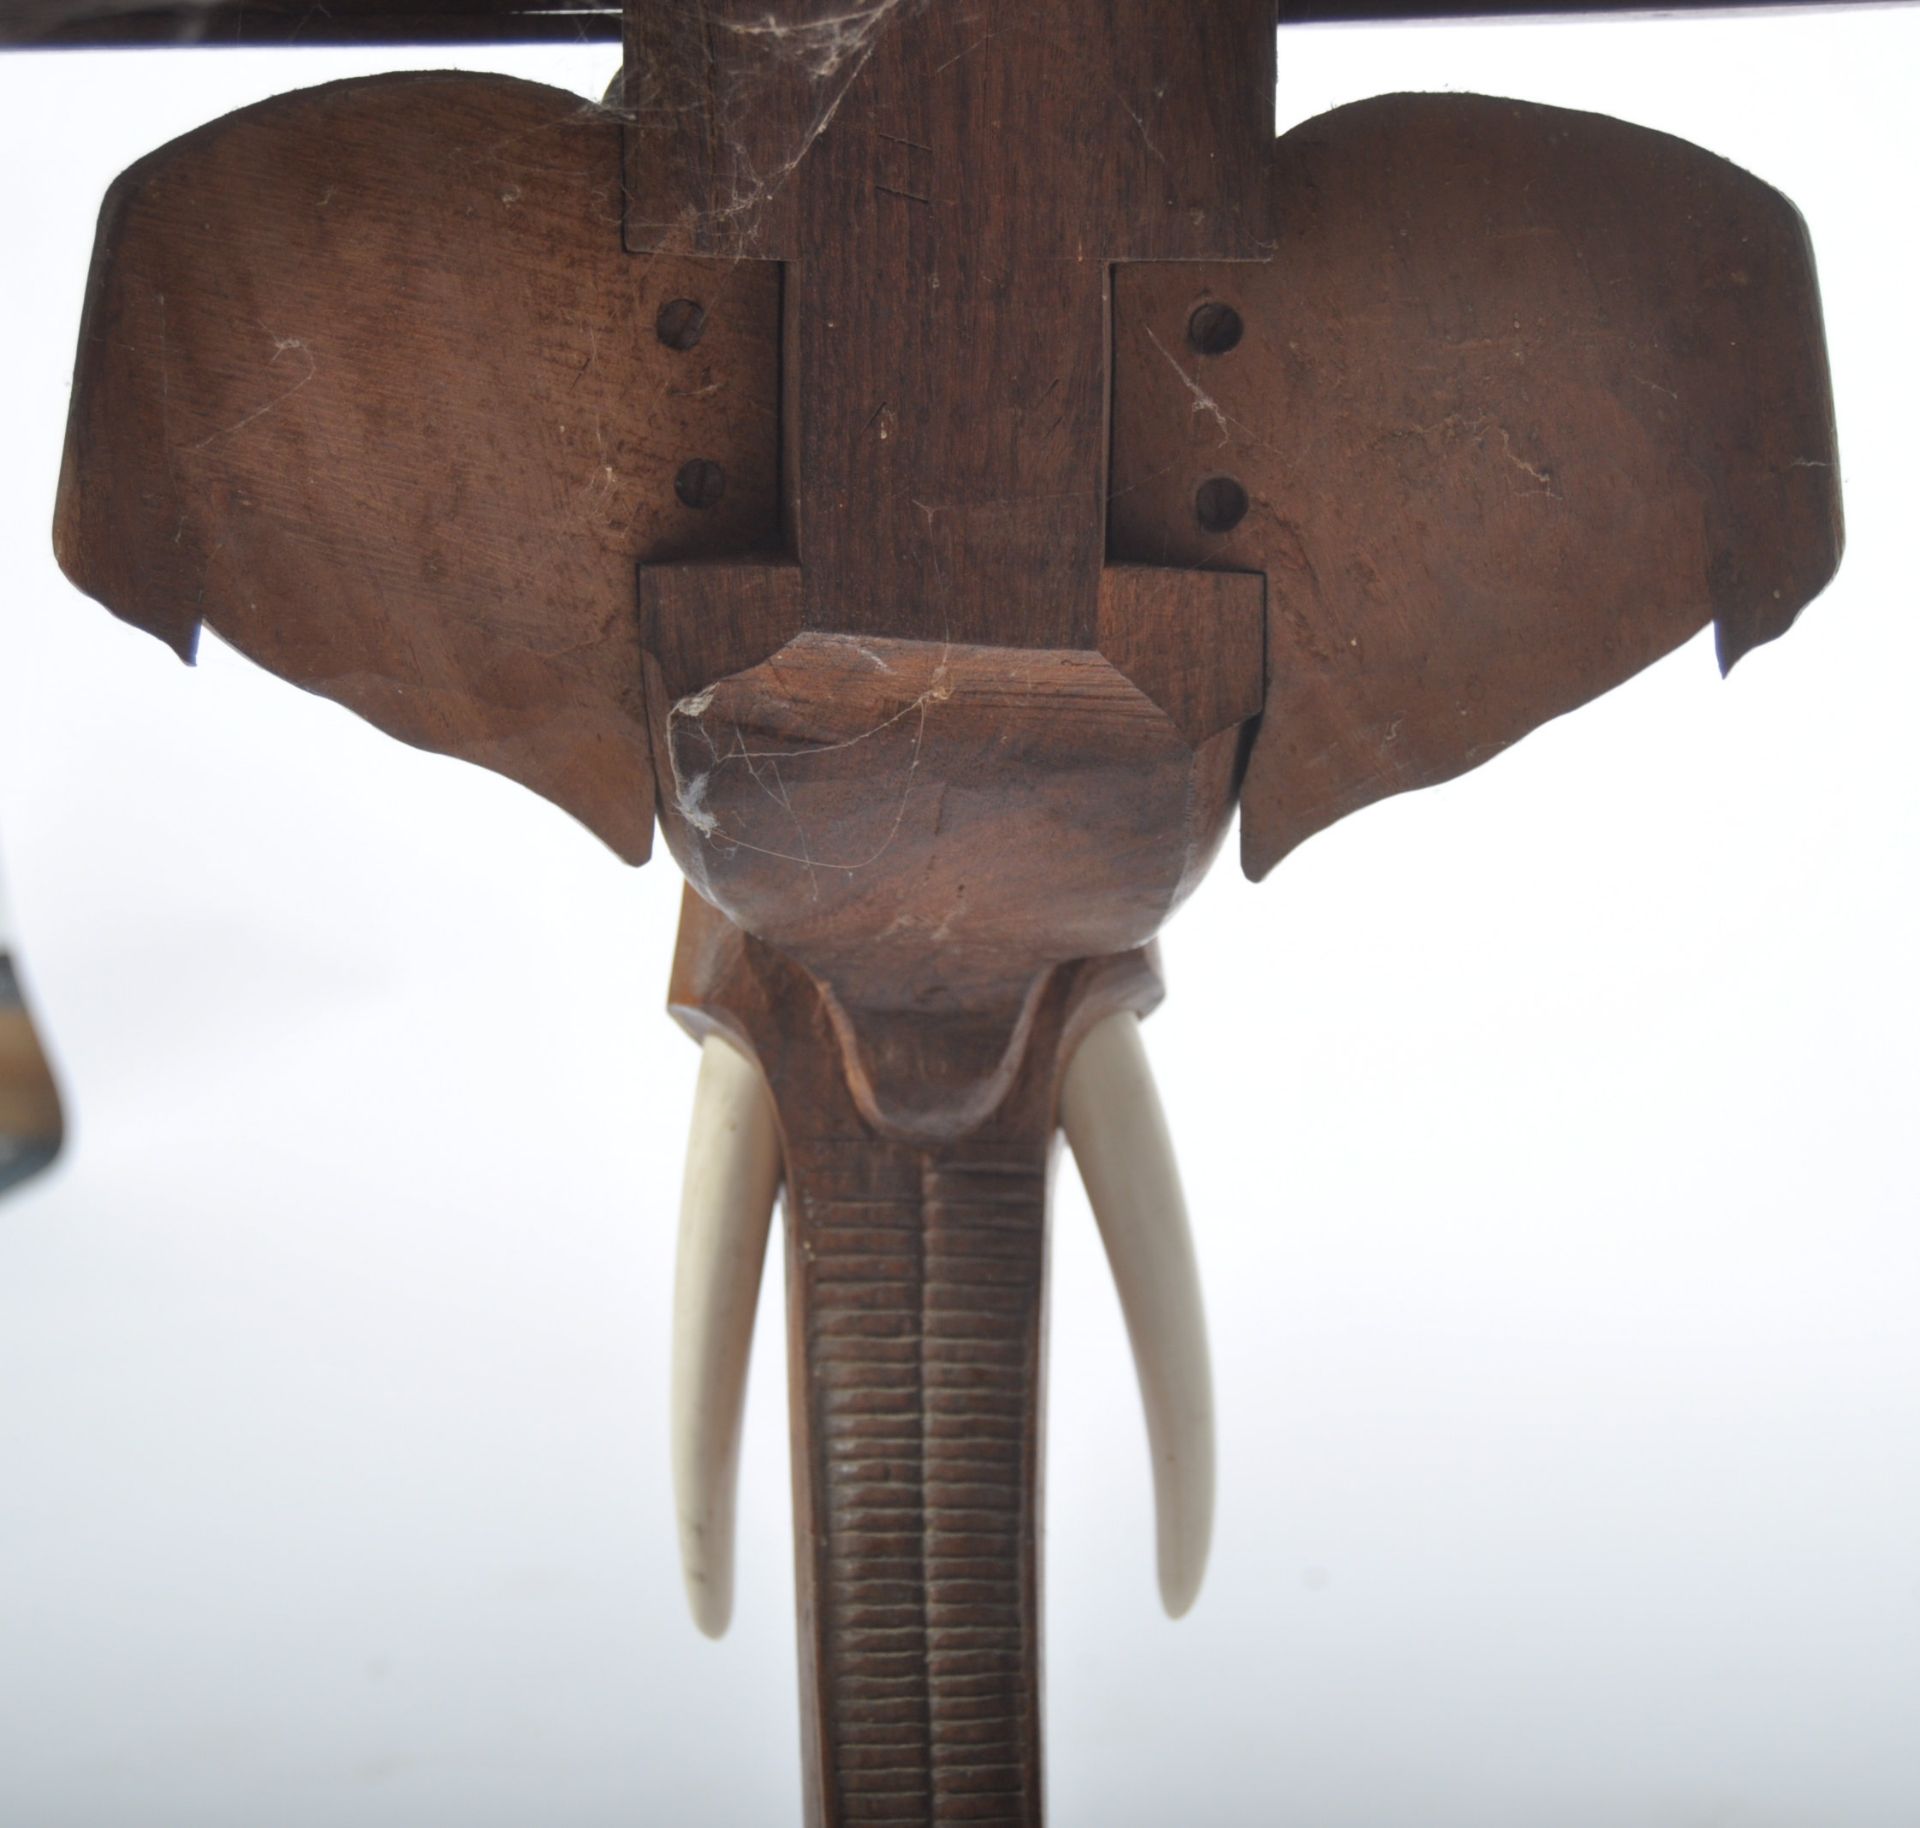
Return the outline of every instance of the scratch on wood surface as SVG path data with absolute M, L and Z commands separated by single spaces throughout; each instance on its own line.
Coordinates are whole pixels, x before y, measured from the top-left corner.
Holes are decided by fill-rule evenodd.
M 305 372 L 289 386 L 233 423 L 186 447 L 190 452 L 199 452 L 220 439 L 236 434 L 278 408 L 315 378 L 318 365 L 314 354 L 303 339 L 296 337 L 282 337 L 268 330 L 275 351 L 266 364 L 271 368 L 289 351 L 298 352 L 306 362 Z
M 1444 434 L 1472 437 L 1482 448 L 1489 433 L 1497 434 L 1501 442 L 1501 453 L 1512 467 L 1540 485 L 1539 489 L 1523 491 L 1557 501 L 1564 499 L 1552 470 L 1532 463 L 1516 450 L 1512 431 L 1490 415 L 1466 416 L 1452 412 L 1439 421 L 1386 434 L 1381 443 L 1396 438 L 1414 437 L 1422 439 Z
M 1540 492 L 1554 499 L 1561 499 L 1552 471 L 1537 466 L 1523 458 L 1513 447 L 1513 440 L 1510 431 L 1505 426 L 1495 426 L 1502 440 L 1504 454 L 1512 465 L 1542 485 Z
M 1149 133 L 1144 116 L 1131 105 L 1117 85 L 1109 84 L 1110 92 L 1123 110 L 1133 122 L 1145 147 L 1155 160 L 1165 168 L 1169 165 L 1164 153 Z
M 952 55 L 936 67 L 933 73 L 936 77 L 976 54 L 992 43 L 993 29 L 989 21 L 983 36 Z M 960 25 L 972 25 L 980 22 L 978 15 L 972 15 L 956 23 Z

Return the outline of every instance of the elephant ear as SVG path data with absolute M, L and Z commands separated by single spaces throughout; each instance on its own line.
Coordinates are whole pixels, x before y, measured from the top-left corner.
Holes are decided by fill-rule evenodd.
M 406 75 L 317 87 L 244 110 L 176 141 L 123 174 L 105 202 L 89 285 L 56 521 L 57 554 L 74 583 L 190 660 L 203 623 L 267 668 L 347 706 L 403 741 L 491 766 L 562 805 L 634 863 L 648 856 L 654 803 L 635 610 L 635 565 L 777 545 L 778 271 L 752 263 L 713 265 L 623 253 L 620 125 L 567 92 L 498 77 Z
M 1292 131 L 1277 146 L 1279 244 L 1266 266 L 1118 270 L 1113 546 L 1125 558 L 1258 569 L 1268 578 L 1268 688 L 1242 796 L 1243 864 L 1257 879 L 1305 837 L 1376 799 L 1454 777 L 1716 623 L 1722 668 L 1781 632 L 1833 574 L 1842 546 L 1832 409 L 1813 262 L 1804 224 L 1788 200 L 1739 169 L 1682 141 L 1600 117 L 1480 97 L 1396 95 L 1341 109 Z

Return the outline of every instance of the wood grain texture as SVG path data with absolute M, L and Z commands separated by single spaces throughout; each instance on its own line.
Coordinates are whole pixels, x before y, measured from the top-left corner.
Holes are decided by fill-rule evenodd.
M 759 1062 L 775 1092 L 786 1166 L 786 1253 L 807 1822 L 814 1824 L 1040 1823 L 1043 1811 L 1040 1566 L 1047 1181 L 1063 1067 L 1089 1027 L 1119 1009 L 1147 1012 L 1160 996 L 1156 960 L 1140 952 L 1046 971 L 1005 1097 L 963 1139 L 904 1141 L 873 1129 L 848 1082 L 837 1023 L 821 986 L 779 953 L 735 927 L 688 891 L 670 1003 L 696 1036 L 720 1031 Z
M 1256 255 L 1266 234 L 1273 47 L 1270 10 L 1255 0 L 1170 10 L 1162 0 L 994 0 L 984 8 L 900 7 L 874 36 L 865 66 L 794 176 L 803 276 L 790 301 L 790 336 L 806 410 L 797 427 L 796 511 L 810 628 L 1063 649 L 1094 643 L 1105 526 L 1108 262 Z
M 1726 162 L 1669 137 L 1586 114 L 1474 97 L 1395 96 L 1349 107 L 1298 128 L 1278 148 L 1279 247 L 1264 267 L 1123 267 L 1116 276 L 1115 468 L 1111 550 L 1132 561 L 1259 567 L 1268 577 L 1269 693 L 1241 807 L 1244 865 L 1256 878 L 1312 832 L 1381 796 L 1447 779 L 1624 679 L 1716 619 L 1723 665 L 1784 631 L 1837 566 L 1841 542 L 1835 440 L 1816 284 L 1804 225 L 1787 200 Z M 1200 355 L 1187 339 L 1193 311 L 1209 300 L 1239 311 L 1245 335 L 1225 354 Z M 1219 532 L 1200 524 L 1198 492 L 1222 476 L 1245 490 L 1245 518 Z
M 1105 518 L 1108 263 L 1119 259 L 1257 258 L 1269 238 L 1267 167 L 1274 77 L 1271 8 L 1253 0 L 1178 10 L 1159 0 L 995 0 L 979 7 L 809 1 L 779 9 L 725 0 L 709 7 L 629 9 L 628 245 L 792 261 L 786 303 L 790 517 L 808 629 L 1009 646 L 1082 647 L 1095 643 Z
M 633 566 L 777 543 L 778 273 L 760 266 L 720 269 L 621 253 L 618 124 L 564 92 L 500 78 L 426 75 L 343 83 L 272 100 L 179 140 L 127 172 L 106 200 L 83 329 L 56 530 L 60 562 L 77 585 L 190 658 L 202 622 L 273 671 L 345 704 L 403 740 L 493 767 L 558 802 L 635 863 L 649 854 L 653 794 L 633 604 Z M 659 312 L 684 296 L 702 308 L 700 340 L 687 350 L 661 340 Z M 691 460 L 717 464 L 724 492 L 714 506 L 689 507 L 675 485 Z

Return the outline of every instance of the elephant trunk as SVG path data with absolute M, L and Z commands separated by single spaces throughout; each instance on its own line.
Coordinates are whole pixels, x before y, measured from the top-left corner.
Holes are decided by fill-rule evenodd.
M 789 1129 L 787 1255 L 797 1557 L 809 1822 L 1038 1824 L 1041 1814 L 1039 1505 L 1049 1137 L 1039 1134 L 978 1137 L 925 1149 L 857 1134 L 794 1137 Z
M 1081 1038 L 1104 1016 L 1152 1007 L 1160 988 L 1153 958 L 1141 952 L 1050 968 L 1036 989 L 1007 1090 L 989 1116 L 957 1136 L 887 1134 L 854 1095 L 843 1034 L 820 987 L 799 966 L 688 895 L 670 1001 L 695 1034 L 723 1037 L 757 1063 L 773 1099 L 785 1175 L 787 1303 L 806 1809 L 810 1828 L 862 1825 L 1039 1824 L 1043 1814 L 1040 1525 L 1048 1191 L 1064 1068 Z

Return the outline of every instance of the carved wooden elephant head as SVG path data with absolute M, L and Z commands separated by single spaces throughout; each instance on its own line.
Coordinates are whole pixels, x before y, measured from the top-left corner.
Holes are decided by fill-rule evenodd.
M 816 1821 L 1036 1821 L 1041 1813 L 1038 1524 L 1047 1165 L 1064 1121 L 1106 1234 L 1141 1368 L 1159 1496 L 1162 1594 L 1182 1611 L 1204 1570 L 1212 1506 L 1212 1411 L 1193 1251 L 1135 1020 L 1159 998 L 1153 935 L 1210 864 L 1236 806 L 1251 876 L 1348 811 L 1470 768 L 1717 622 L 1723 665 L 1786 629 L 1840 554 L 1831 413 L 1808 239 L 1792 206 L 1749 176 L 1677 140 L 1594 117 L 1475 97 L 1393 96 L 1271 137 L 1272 9 L 1128 0 L 1113 31 L 1089 34 L 1074 0 L 1050 0 L 983 44 L 947 10 L 879 8 L 804 57 L 725 6 L 706 40 L 632 44 L 624 110 L 501 78 L 397 77 L 288 95 L 187 136 L 126 173 L 107 200 L 84 327 L 56 538 L 74 582 L 190 659 L 201 627 L 408 742 L 474 760 L 532 786 L 641 863 L 657 819 L 690 884 L 670 1001 L 706 1047 L 683 1212 L 674 1402 L 683 1545 L 696 1617 L 725 1625 L 739 1400 L 770 1212 L 784 1182 L 809 1809 Z

